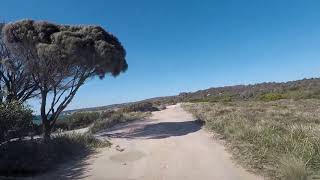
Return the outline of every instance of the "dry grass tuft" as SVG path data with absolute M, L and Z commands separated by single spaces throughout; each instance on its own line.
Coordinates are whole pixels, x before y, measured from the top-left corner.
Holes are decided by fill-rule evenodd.
M 285 156 L 281 158 L 279 162 L 280 163 L 279 170 L 280 173 L 283 177 L 283 179 L 288 180 L 307 180 L 308 178 L 308 173 L 305 162 L 301 159 L 294 156 Z

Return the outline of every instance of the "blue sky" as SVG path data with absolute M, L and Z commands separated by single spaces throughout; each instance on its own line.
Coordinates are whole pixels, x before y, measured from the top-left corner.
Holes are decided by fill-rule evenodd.
M 127 50 L 128 71 L 116 78 L 107 77 L 103 80 L 93 79 L 82 87 L 68 109 L 97 106 L 138 100 L 158 96 L 173 95 L 183 92 L 193 91 L 210 87 L 239 84 L 245 84 L 269 81 L 285 81 L 320 76 L 320 1 L 314 0 L 221 0 L 185 1 L 163 0 L 159 1 L 141 0 L 120 0 L 116 1 L 98 0 L 83 1 L 77 0 L 58 0 L 52 1 L 30 0 L 26 1 L 16 0 L 3 0 L 0 7 L 0 20 L 7 22 L 28 18 L 40 20 L 45 20 L 63 24 L 93 24 L 100 25 L 117 36 Z M 34 100 L 30 102 L 37 112 L 38 100 Z

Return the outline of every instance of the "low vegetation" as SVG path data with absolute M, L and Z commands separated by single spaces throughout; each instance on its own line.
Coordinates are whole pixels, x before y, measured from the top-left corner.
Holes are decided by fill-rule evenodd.
M 108 141 L 104 141 L 97 139 L 90 133 L 83 134 L 75 133 L 70 134 L 62 134 L 54 135 L 49 142 L 45 142 L 39 139 L 38 140 L 22 141 L 15 141 L 4 144 L 0 146 L 0 175 L 5 176 L 20 176 L 33 175 L 39 173 L 45 172 L 59 164 L 69 160 L 86 156 L 93 152 L 95 148 L 107 147 L 111 145 Z
M 97 112 L 76 112 L 72 114 L 62 116 L 57 122 L 54 130 L 72 130 L 81 128 L 90 127 L 92 132 L 96 132 L 105 128 L 108 128 L 118 123 L 126 122 L 146 118 L 152 111 L 156 111 L 160 110 L 151 103 L 146 103 L 134 103 L 115 110 L 108 110 Z
M 199 119 L 205 122 L 205 126 L 209 131 L 213 131 L 223 136 L 227 143 L 230 150 L 239 163 L 247 167 L 274 179 L 279 179 L 302 180 L 316 174 L 320 169 L 320 121 L 319 114 L 320 100 L 315 99 L 301 100 L 275 100 L 273 95 L 268 97 L 268 100 L 272 99 L 272 101 L 246 101 L 226 102 L 210 103 L 206 102 L 202 103 L 187 104 L 183 105 L 186 110 L 190 112 Z
M 221 87 L 215 88 L 211 88 L 194 92 L 183 92 L 178 95 L 174 96 L 158 97 L 144 100 L 139 102 L 133 103 L 117 104 L 106 106 L 91 108 L 81 109 L 76 111 L 104 111 L 112 109 L 121 109 L 131 105 L 140 103 L 145 104 L 149 104 L 151 103 L 154 108 L 160 109 L 164 108 L 166 105 L 170 105 L 183 102 L 194 102 L 192 103 L 201 102 L 225 102 L 248 101 L 276 101 L 282 99 L 292 99 L 296 100 L 309 99 L 320 99 L 320 78 L 313 78 L 309 79 L 305 79 L 294 81 L 276 83 L 274 82 L 262 83 L 250 85 L 241 85 Z
M 320 78 L 312 78 L 310 79 L 305 79 L 301 80 L 278 83 L 271 82 L 269 83 L 263 83 L 251 85 L 241 85 L 212 88 L 207 89 L 189 93 L 181 93 L 177 96 L 167 97 L 178 102 L 225 102 L 249 100 L 260 101 L 260 100 L 267 101 L 273 101 L 281 99 L 292 99 L 296 100 L 305 99 L 320 99 Z
M 120 111 L 125 112 L 143 112 L 154 111 L 158 111 L 159 109 L 153 106 L 154 105 L 150 102 L 142 102 L 138 103 L 135 103 L 131 105 L 126 106 L 120 109 Z
M 287 96 L 285 94 L 281 93 L 267 93 L 260 95 L 260 100 L 265 101 L 274 101 L 282 99 L 286 99 Z
M 100 113 L 96 112 L 79 112 L 68 115 L 67 115 L 60 117 L 55 125 L 55 130 L 59 129 L 66 130 L 72 130 L 76 129 L 83 128 L 90 126 L 92 123 L 100 118 Z
M 49 170 L 61 163 L 80 157 L 85 157 L 94 151 L 98 148 L 110 146 L 110 142 L 97 139 L 92 134 L 120 123 L 132 121 L 145 118 L 151 114 L 149 110 L 156 110 L 155 108 L 151 108 L 150 104 L 146 104 L 136 105 L 132 107 L 129 106 L 125 109 L 109 110 L 101 112 L 80 112 L 62 116 L 56 124 L 55 129 L 57 134 L 61 130 L 70 130 L 87 127 L 91 127 L 89 133 L 74 133 L 66 132 L 53 135 L 51 141 L 45 141 L 41 138 L 37 139 L 31 139 L 25 138 L 30 132 L 34 134 L 42 133 L 41 125 L 32 125 L 32 112 L 26 107 L 20 104 L 12 103 L 10 104 L 1 104 L 0 107 L 1 132 L 2 144 L 0 144 L 0 176 L 26 176 L 44 172 Z M 13 132 L 16 134 L 9 136 L 9 132 Z M 16 137 L 22 137 L 20 139 L 11 140 Z
M 150 114 L 150 112 L 129 112 L 115 111 L 115 112 L 102 115 L 104 117 L 100 119 L 99 119 L 93 123 L 94 124 L 90 127 L 90 131 L 93 133 L 99 132 L 100 131 L 111 127 L 117 124 L 121 123 L 128 122 L 136 120 L 143 119 L 149 116 Z

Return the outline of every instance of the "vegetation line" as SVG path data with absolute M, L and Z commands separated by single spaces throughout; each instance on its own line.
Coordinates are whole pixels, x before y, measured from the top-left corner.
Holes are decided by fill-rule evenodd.
M 208 103 L 200 103 L 184 104 L 183 108 L 191 113 L 197 118 L 205 122 L 206 129 L 220 134 L 228 143 L 229 149 L 235 159 L 241 164 L 246 167 L 273 179 L 302 180 L 317 174 L 320 169 L 320 124 L 319 113 L 320 100 L 316 99 L 293 101 L 295 100 L 281 100 L 269 102 L 257 101 L 247 101 Z

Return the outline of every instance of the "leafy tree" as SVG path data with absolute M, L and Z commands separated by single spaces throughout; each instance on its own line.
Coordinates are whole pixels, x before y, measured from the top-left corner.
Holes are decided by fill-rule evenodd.
M 96 76 L 103 78 L 107 73 L 116 76 L 125 71 L 128 66 L 125 59 L 126 51 L 115 36 L 105 31 L 102 27 L 96 26 L 79 26 L 59 25 L 41 21 L 23 20 L 14 23 L 6 24 L 3 30 L 6 44 L 13 53 L 23 58 L 24 67 L 36 83 L 40 91 L 41 103 L 41 117 L 44 129 L 44 138 L 49 140 L 51 131 L 59 115 L 67 106 L 71 101 L 80 87 L 87 80 Z
M 24 102 L 29 99 L 37 95 L 36 92 L 37 88 L 33 82 L 31 76 L 27 75 L 23 66 L 23 64 L 20 58 L 11 54 L 9 50 L 5 44 L 1 35 L 0 36 L 0 102 L 4 102 L 4 101 L 8 102 L 17 101 Z M 0 33 L 2 28 L 4 24 L 0 24 Z

